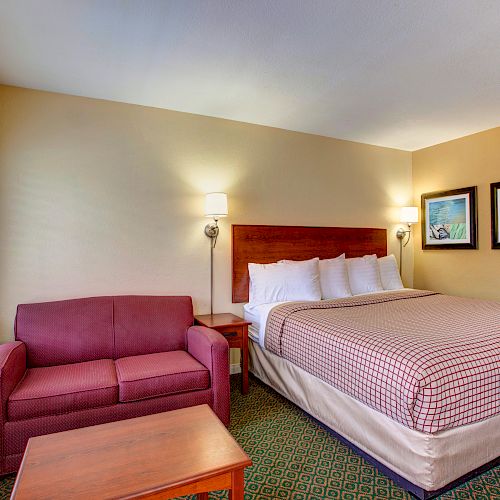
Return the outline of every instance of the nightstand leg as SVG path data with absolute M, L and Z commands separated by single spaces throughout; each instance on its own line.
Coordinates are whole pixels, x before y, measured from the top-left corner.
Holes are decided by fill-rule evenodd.
M 248 377 L 248 333 L 246 327 L 245 330 L 242 341 L 243 343 L 241 351 L 241 355 L 242 387 L 242 394 L 245 395 L 248 393 L 248 384 L 249 386 Z

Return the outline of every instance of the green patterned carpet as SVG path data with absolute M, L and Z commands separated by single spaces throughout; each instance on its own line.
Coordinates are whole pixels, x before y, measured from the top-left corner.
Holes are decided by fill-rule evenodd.
M 252 459 L 254 465 L 246 470 L 245 479 L 246 500 L 263 499 L 291 499 L 295 500 L 336 499 L 368 500 L 375 499 L 412 499 L 409 495 L 320 427 L 295 406 L 256 379 L 251 379 L 250 392 L 245 398 L 239 393 L 238 377 L 232 377 L 232 415 L 231 432 Z M 496 467 L 471 481 L 440 497 L 442 499 L 500 499 L 500 467 Z M 8 498 L 15 478 L 11 475 L 0 482 L 0 498 Z M 210 493 L 210 499 L 228 498 L 224 492 Z

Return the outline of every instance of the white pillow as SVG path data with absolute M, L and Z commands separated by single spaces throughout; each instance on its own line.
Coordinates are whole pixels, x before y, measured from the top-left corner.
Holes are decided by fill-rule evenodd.
M 321 292 L 319 276 L 318 257 L 307 261 L 289 262 L 281 262 L 269 264 L 259 264 L 249 263 L 248 266 L 250 278 L 250 291 L 249 302 L 253 305 L 257 305 L 266 303 L 308 300 L 313 301 L 321 299 Z
M 398 290 L 404 288 L 399 271 L 397 262 L 395 256 L 392 254 L 385 257 L 379 258 L 378 261 L 380 276 L 382 285 L 385 290 Z
M 353 295 L 376 292 L 384 290 L 380 278 L 377 256 L 375 255 L 367 255 L 363 257 L 346 259 L 347 264 L 350 288 Z
M 352 296 L 349 281 L 345 256 L 345 253 L 336 258 L 320 260 L 319 263 L 319 271 L 322 296 L 323 299 L 327 299 L 342 298 Z
M 330 299 L 350 297 L 352 294 L 350 289 L 345 258 L 345 253 L 335 258 L 329 259 L 324 259 L 319 261 L 319 272 L 322 295 L 322 299 Z M 305 261 L 282 260 L 278 262 L 289 263 L 305 262 Z

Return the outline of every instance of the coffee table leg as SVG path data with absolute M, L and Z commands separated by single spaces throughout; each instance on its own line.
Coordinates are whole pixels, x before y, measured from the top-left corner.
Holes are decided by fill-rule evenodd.
M 244 469 L 240 469 L 232 472 L 232 479 L 231 481 L 232 485 L 231 489 L 229 493 L 229 500 L 244 500 Z
M 204 492 L 202 493 L 198 493 L 197 496 L 197 500 L 208 500 L 208 492 Z

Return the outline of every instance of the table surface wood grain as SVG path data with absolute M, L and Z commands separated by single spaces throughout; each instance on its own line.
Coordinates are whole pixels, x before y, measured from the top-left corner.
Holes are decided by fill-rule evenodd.
M 30 438 L 13 491 L 12 499 L 77 498 L 152 498 L 162 493 L 177 490 L 181 491 L 185 485 L 198 482 L 213 483 L 216 476 L 229 477 L 233 474 L 238 474 L 252 462 L 207 404 L 193 407 L 48 435 Z

